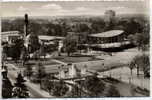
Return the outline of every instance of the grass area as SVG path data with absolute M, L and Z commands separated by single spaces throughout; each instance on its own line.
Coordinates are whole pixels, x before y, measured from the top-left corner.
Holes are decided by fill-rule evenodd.
M 79 55 L 69 56 L 69 57 L 65 55 L 57 57 L 56 57 L 53 59 L 59 60 L 66 63 L 73 63 L 82 62 L 91 61 L 100 60 L 102 59 L 96 58 L 93 56 L 83 55 Z
M 60 64 L 56 62 L 51 59 L 46 59 L 44 60 L 38 60 L 40 61 L 32 60 L 28 61 L 28 63 L 32 63 L 35 64 L 39 62 L 43 64 L 44 65 L 55 65 Z
M 56 62 L 51 59 L 46 59 L 44 60 L 30 60 L 24 64 L 26 65 L 24 66 L 28 65 L 35 66 L 39 63 L 41 63 L 45 66 L 46 65 L 57 65 L 61 63 Z M 23 68 L 22 62 L 20 61 L 19 60 L 16 64 L 14 61 L 9 61 L 8 63 L 14 64 L 13 65 L 18 67 L 19 68 Z

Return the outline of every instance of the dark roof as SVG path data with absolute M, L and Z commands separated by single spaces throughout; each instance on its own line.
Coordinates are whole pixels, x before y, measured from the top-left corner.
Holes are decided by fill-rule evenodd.
M 110 30 L 112 31 L 101 32 L 103 33 L 92 34 L 89 36 L 94 37 L 112 37 L 117 36 L 123 33 L 125 31 L 121 30 Z

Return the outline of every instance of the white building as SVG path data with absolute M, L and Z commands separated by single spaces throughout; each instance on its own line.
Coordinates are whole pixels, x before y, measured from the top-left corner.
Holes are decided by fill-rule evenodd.
M 81 75 L 86 75 L 87 71 L 87 65 L 83 65 L 85 66 L 81 68 Z
M 73 78 L 77 76 L 76 65 L 72 64 L 70 68 L 69 66 L 69 75 L 72 79 Z

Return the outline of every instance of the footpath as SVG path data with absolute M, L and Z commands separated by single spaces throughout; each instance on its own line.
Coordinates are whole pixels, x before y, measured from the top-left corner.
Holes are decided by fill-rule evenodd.
M 136 69 L 133 69 L 132 74 L 131 76 L 130 69 L 127 67 L 120 67 L 122 68 L 118 68 L 110 70 L 104 72 L 100 72 L 100 75 L 98 76 L 108 76 L 119 80 L 126 83 L 132 84 L 136 86 L 138 86 L 144 89 L 145 87 L 145 89 L 150 90 L 150 79 L 148 78 L 144 78 L 144 75 L 141 71 L 139 76 L 137 76 L 137 74 Z

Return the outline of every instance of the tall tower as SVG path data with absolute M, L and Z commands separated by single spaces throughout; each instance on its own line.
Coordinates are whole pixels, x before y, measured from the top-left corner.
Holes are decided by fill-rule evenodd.
M 28 51 L 29 51 L 29 37 L 27 37 L 28 33 L 28 26 L 29 22 L 28 18 L 28 14 L 25 14 L 24 17 L 25 18 L 24 21 L 24 44 Z
M 29 24 L 28 18 L 28 14 L 25 14 L 25 18 L 24 23 L 25 21 L 24 28 L 24 38 L 28 35 L 28 31 L 27 33 L 28 29 L 28 22 Z
M 116 14 L 115 11 L 111 10 L 107 10 L 104 14 L 105 30 L 104 28 L 105 31 L 112 30 L 114 27 L 116 22 L 115 18 Z
M 105 22 L 109 22 L 113 20 L 114 19 L 116 15 L 115 11 L 111 10 L 106 10 L 104 14 L 104 18 Z

